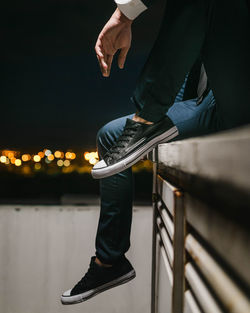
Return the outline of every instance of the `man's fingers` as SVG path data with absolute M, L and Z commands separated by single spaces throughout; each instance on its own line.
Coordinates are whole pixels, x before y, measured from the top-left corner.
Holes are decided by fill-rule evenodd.
M 97 55 L 97 56 L 99 63 L 101 71 L 104 77 L 105 76 L 106 76 L 108 69 L 108 65 L 106 60 L 105 57 L 101 57 Z
M 107 74 L 108 69 L 107 58 L 106 54 L 101 43 L 101 40 L 98 38 L 95 48 L 96 53 L 97 57 L 100 67 L 101 71 L 103 75 L 104 76 L 108 75 Z
M 95 50 L 97 55 L 101 57 L 103 57 L 103 55 L 102 50 L 103 50 L 100 39 L 98 38 L 97 42 L 96 43 Z
M 102 68 L 103 68 L 102 65 L 100 57 L 96 54 L 100 68 L 101 72 L 103 71 Z
M 95 48 L 96 53 L 99 63 L 103 76 L 108 77 L 110 74 L 113 58 L 114 55 L 117 51 L 112 42 L 107 36 L 99 36 L 97 40 L 97 42 Z M 118 60 L 118 64 L 120 68 L 123 68 L 128 50 L 130 49 L 128 48 L 122 48 L 119 54 Z
M 95 47 L 96 54 L 100 57 L 104 58 L 102 57 L 104 57 L 103 49 L 104 51 L 100 38 L 98 37 Z
M 122 68 L 123 70 L 124 66 L 126 60 L 127 54 L 129 50 L 129 48 L 122 48 L 120 51 L 118 58 L 118 65 L 121 70 Z
M 107 58 L 107 66 L 108 64 L 107 72 L 107 76 L 111 75 L 110 74 L 111 67 L 113 59 L 113 55 L 108 55 Z

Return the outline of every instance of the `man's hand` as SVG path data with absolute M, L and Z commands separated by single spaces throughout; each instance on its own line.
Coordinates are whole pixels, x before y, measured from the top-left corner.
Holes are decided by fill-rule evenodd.
M 132 21 L 122 14 L 118 7 L 102 30 L 98 37 L 96 44 L 95 49 L 101 70 L 103 76 L 108 77 L 110 73 L 113 57 L 118 50 L 120 50 L 118 58 L 118 65 L 121 70 L 124 66 L 127 54 L 130 48 L 132 35 L 131 34 L 131 27 Z

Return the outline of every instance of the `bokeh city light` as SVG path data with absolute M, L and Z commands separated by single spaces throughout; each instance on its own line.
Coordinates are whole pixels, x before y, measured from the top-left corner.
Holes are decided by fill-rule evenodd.
M 32 175 L 41 172 L 45 174 L 51 175 L 59 173 L 68 174 L 66 173 L 76 172 L 80 174 L 85 173 L 90 173 L 92 168 L 99 160 L 98 153 L 95 151 L 73 151 L 71 148 L 64 151 L 60 150 L 55 150 L 46 148 L 35 151 L 22 151 L 5 149 L 0 151 L 0 171 L 5 171 L 25 175 Z M 132 168 L 136 172 L 143 170 L 151 170 L 151 166 L 150 162 L 140 162 Z

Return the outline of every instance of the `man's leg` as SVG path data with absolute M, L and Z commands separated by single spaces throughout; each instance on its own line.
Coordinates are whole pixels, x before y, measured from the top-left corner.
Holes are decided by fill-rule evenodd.
M 67 291 L 62 295 L 61 300 L 63 304 L 72 304 L 84 301 L 100 292 L 131 280 L 135 277 L 135 271 L 124 255 L 128 250 L 130 243 L 130 234 L 132 213 L 133 183 L 131 168 L 121 173 L 105 179 L 101 180 L 101 209 L 99 222 L 96 239 L 96 255 L 101 262 L 98 266 L 95 255 L 91 259 L 90 268 L 82 279 L 71 289 Z M 192 133 L 199 135 L 212 130 L 213 120 L 215 116 L 213 113 L 215 106 L 214 100 L 211 91 L 200 105 L 196 107 L 196 99 L 188 101 L 176 101 L 168 114 L 180 129 L 180 135 L 183 137 L 188 136 Z M 131 118 L 134 115 L 130 115 L 111 122 L 102 128 L 98 135 L 98 147 L 101 158 L 123 130 L 127 118 Z M 175 100 L 182 100 L 183 87 Z M 101 266 L 100 265 L 111 265 L 113 266 Z
M 130 244 L 130 234 L 132 218 L 133 182 L 131 169 L 127 169 L 126 171 L 100 181 L 101 189 L 101 208 L 99 222 L 96 239 L 96 255 L 91 258 L 89 269 L 79 282 L 71 289 L 64 292 L 61 299 L 62 304 L 73 304 L 85 301 L 90 298 L 101 292 L 127 282 L 136 276 L 135 271 L 127 258 L 126 260 L 125 254 L 129 248 Z M 106 125 L 99 131 L 97 139 L 99 154 L 101 158 L 121 133 L 126 122 L 127 117 L 133 117 L 130 115 L 111 122 Z
M 209 1 L 201 0 L 192 0 L 188 1 L 180 0 L 169 0 L 166 5 L 166 10 L 163 19 L 160 32 L 153 48 L 137 83 L 133 98 L 134 102 L 141 110 L 138 115 L 148 121 L 156 122 L 163 118 L 167 111 L 173 103 L 177 93 L 183 83 L 186 73 L 188 73 L 200 54 L 204 42 L 207 23 L 207 14 Z
M 132 215 L 133 187 L 132 169 L 130 168 L 118 174 L 100 180 L 101 208 L 96 240 L 96 256 L 103 264 L 112 264 L 124 255 L 130 247 L 130 235 Z M 102 159 L 105 154 L 110 148 L 121 134 L 126 123 L 127 118 L 132 118 L 133 115 L 129 115 L 110 122 L 100 129 L 97 136 L 97 142 L 99 157 Z

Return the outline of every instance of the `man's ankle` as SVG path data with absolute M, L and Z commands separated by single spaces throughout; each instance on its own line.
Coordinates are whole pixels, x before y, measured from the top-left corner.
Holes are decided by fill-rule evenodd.
M 106 264 L 102 263 L 96 256 L 95 261 L 99 266 L 106 267 L 112 267 L 112 265 L 110 264 Z
M 148 121 L 140 117 L 136 114 L 135 114 L 132 119 L 136 122 L 138 122 L 150 125 L 154 123 L 149 121 Z

